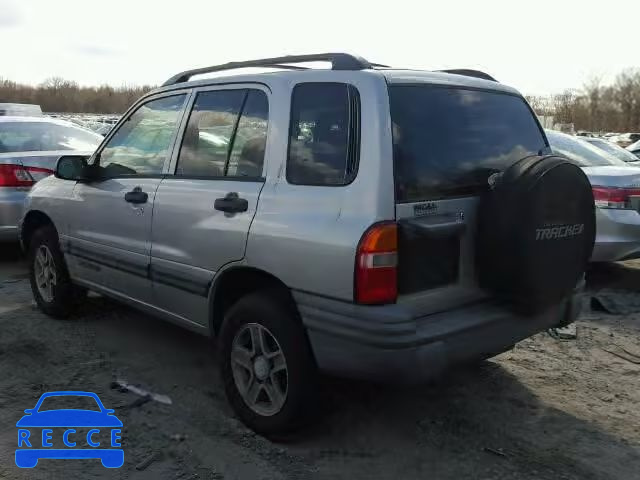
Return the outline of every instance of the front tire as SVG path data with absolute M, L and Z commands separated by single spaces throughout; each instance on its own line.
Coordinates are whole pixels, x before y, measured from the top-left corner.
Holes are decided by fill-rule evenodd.
M 271 436 L 287 433 L 300 427 L 310 419 L 316 402 L 317 370 L 305 332 L 293 307 L 278 291 L 269 290 L 252 293 L 238 301 L 227 313 L 220 335 L 220 368 L 227 398 L 234 411 L 245 425 L 260 434 Z
M 39 308 L 46 314 L 55 318 L 66 318 L 73 310 L 82 294 L 83 290 L 73 285 L 70 279 L 66 264 L 60 248 L 56 230 L 51 226 L 46 226 L 39 229 L 34 233 L 29 246 L 29 269 L 31 286 L 34 298 Z

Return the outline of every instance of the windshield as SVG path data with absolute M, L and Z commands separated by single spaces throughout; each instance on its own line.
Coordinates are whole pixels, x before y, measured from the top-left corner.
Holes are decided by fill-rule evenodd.
M 598 148 L 587 143 L 587 142 L 565 134 L 553 131 L 547 131 L 547 137 L 554 153 L 565 157 L 576 162 L 581 166 L 589 167 L 590 166 L 626 166 L 625 162 Z
M 637 162 L 639 159 L 634 154 L 627 150 L 612 143 L 605 140 L 597 139 L 593 140 L 588 140 L 588 144 L 589 143 L 597 147 L 621 160 L 627 162 Z
M 94 398 L 90 396 L 78 395 L 64 395 L 62 396 L 50 396 L 45 398 L 39 408 L 37 412 L 66 409 L 73 409 L 95 411 L 101 411 L 99 406 Z
M 543 135 L 529 107 L 521 97 L 498 92 L 426 85 L 389 86 L 393 135 L 396 190 L 397 202 L 410 202 L 449 196 L 476 194 L 488 188 L 487 178 L 493 173 L 502 171 L 520 159 L 546 150 L 547 146 Z
M 74 126 L 42 121 L 44 122 L 0 122 L 0 153 L 67 150 L 90 151 L 95 150 L 102 140 L 101 136 L 87 130 Z

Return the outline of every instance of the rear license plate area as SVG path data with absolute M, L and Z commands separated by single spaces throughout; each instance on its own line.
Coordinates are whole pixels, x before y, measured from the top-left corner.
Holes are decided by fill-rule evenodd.
M 460 245 L 461 239 L 459 235 L 444 236 L 440 238 L 433 238 L 419 233 L 414 230 L 400 227 L 398 242 L 398 294 L 408 294 L 431 289 L 457 283 L 459 276 L 460 254 Z

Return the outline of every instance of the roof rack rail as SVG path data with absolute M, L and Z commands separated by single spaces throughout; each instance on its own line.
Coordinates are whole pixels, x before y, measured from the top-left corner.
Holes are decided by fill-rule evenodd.
M 438 70 L 438 72 L 448 73 L 466 76 L 489 80 L 495 82 L 499 82 L 495 78 L 488 74 L 484 72 L 476 70 L 470 69 L 447 69 L 445 70 Z
M 363 58 L 358 56 L 345 53 L 324 53 L 322 54 L 314 54 L 287 56 L 228 63 L 184 71 L 177 74 L 166 81 L 162 86 L 167 86 L 185 82 L 189 80 L 192 76 L 220 71 L 250 67 L 267 67 L 297 70 L 303 70 L 307 68 L 288 64 L 323 61 L 332 63 L 332 70 L 358 70 L 369 69 L 374 66 Z

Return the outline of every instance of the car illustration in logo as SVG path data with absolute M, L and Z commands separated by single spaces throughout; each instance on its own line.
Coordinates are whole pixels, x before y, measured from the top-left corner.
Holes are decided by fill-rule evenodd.
M 45 393 L 41 396 L 34 408 L 25 410 L 26 415 L 17 422 L 18 432 L 18 447 L 15 452 L 15 464 L 21 468 L 34 468 L 40 459 L 100 459 L 105 468 L 120 468 L 124 462 L 124 453 L 120 443 L 122 422 L 113 414 L 114 410 L 106 409 L 95 393 L 78 391 L 60 391 Z M 63 404 L 73 402 L 90 408 L 60 408 L 52 409 L 47 407 Z M 60 444 L 54 448 L 54 443 Z

